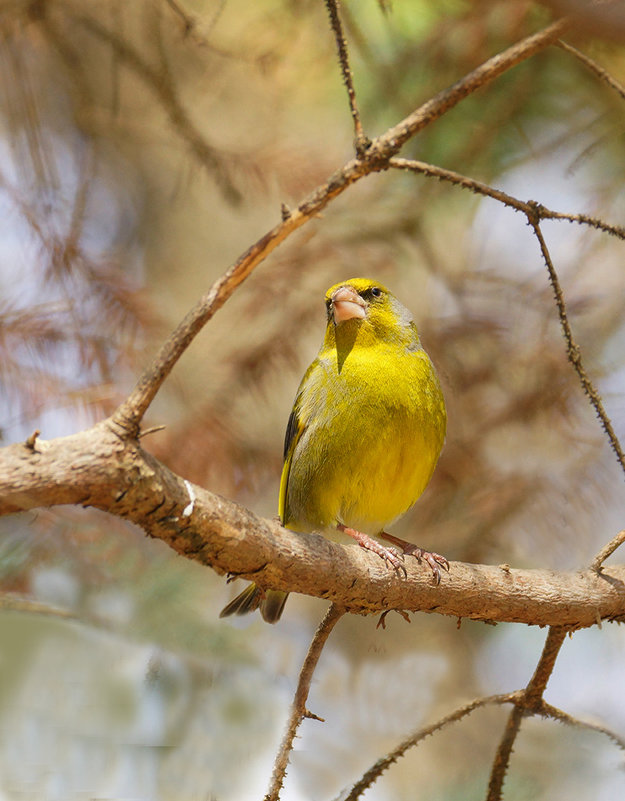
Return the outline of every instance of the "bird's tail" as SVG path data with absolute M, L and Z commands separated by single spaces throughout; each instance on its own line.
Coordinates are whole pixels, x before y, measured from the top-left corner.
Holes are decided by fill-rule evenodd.
M 253 582 L 221 610 L 220 619 L 234 614 L 241 615 L 246 614 L 260 608 L 262 617 L 267 622 L 275 624 L 280 618 L 289 593 L 273 590 L 264 591 Z

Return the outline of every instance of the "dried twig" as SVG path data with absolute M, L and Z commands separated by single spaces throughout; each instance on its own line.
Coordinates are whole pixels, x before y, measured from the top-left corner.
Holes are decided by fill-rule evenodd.
M 457 185 L 476 194 L 492 198 L 513 209 L 521 212 L 529 217 L 538 215 L 539 219 L 561 220 L 589 226 L 614 236 L 625 241 L 625 227 L 618 226 L 606 223 L 601 219 L 582 214 L 572 214 L 554 211 L 532 201 L 523 201 L 501 190 L 493 188 L 487 184 L 453 171 L 421 161 L 394 157 L 387 162 L 390 168 L 418 173 Z
M 574 47 L 561 40 L 559 40 L 554 43 L 565 51 L 573 55 L 591 71 L 602 81 L 617 92 L 625 100 L 625 87 L 613 78 L 608 72 L 589 57 Z
M 525 691 L 522 702 L 526 708 L 531 711 L 536 707 L 541 699 L 553 670 L 558 655 L 568 632 L 567 627 L 552 626 L 549 630 L 541 656 L 534 673 Z
M 591 563 L 591 570 L 600 571 L 605 560 L 621 545 L 625 542 L 625 530 L 621 530 L 617 535 L 600 550 Z
M 356 96 L 353 84 L 353 77 L 350 65 L 346 41 L 339 13 L 339 0 L 325 0 L 332 28 L 335 38 L 343 80 L 347 90 L 350 108 L 354 126 L 356 154 L 362 156 L 371 142 L 364 133 L 356 100 Z
M 625 455 L 605 409 L 599 393 L 585 371 L 582 361 L 580 349 L 574 339 L 569 321 L 563 294 L 557 273 L 554 266 L 540 227 L 538 212 L 536 216 L 528 215 L 528 221 L 538 240 L 553 290 L 563 333 L 566 342 L 568 358 L 577 373 L 583 388 L 593 407 L 609 440 L 611 446 L 623 471 L 625 472 Z
M 323 648 L 332 630 L 345 611 L 342 607 L 332 604 L 316 631 L 301 669 L 298 682 L 286 731 L 277 754 L 269 788 L 263 801 L 277 801 L 282 787 L 293 743 L 298 727 L 306 717 L 316 717 L 307 711 L 306 704 L 314 671 Z
M 519 731 L 523 715 L 523 710 L 521 706 L 515 705 L 510 714 L 507 722 L 492 765 L 487 794 L 487 801 L 500 801 L 502 796 L 502 790 L 504 778 L 508 768 L 513 746 Z
M 560 283 L 540 227 L 540 219 L 564 220 L 588 225 L 625 240 L 625 228 L 608 224 L 599 219 L 579 214 L 567 214 L 553 211 L 533 201 L 523 201 L 502 191 L 458 173 L 423 162 L 395 157 L 389 160 L 388 167 L 414 172 L 447 181 L 477 194 L 492 198 L 513 209 L 524 213 L 538 240 L 549 275 L 555 297 L 563 333 L 567 347 L 567 355 L 580 380 L 583 389 L 593 406 L 621 467 L 625 472 L 625 456 L 599 393 L 583 367 L 580 349 L 574 340 Z M 594 559 L 591 566 L 593 570 L 598 570 L 605 559 L 625 540 L 618 534 Z
M 501 801 L 503 784 L 508 767 L 513 746 L 519 731 L 522 719 L 528 713 L 534 713 L 541 707 L 543 694 L 554 667 L 555 661 L 566 636 L 567 629 L 563 627 L 550 627 L 548 635 L 541 656 L 534 673 L 526 688 L 515 700 L 515 706 L 509 717 L 492 766 L 487 795 L 487 801 Z
M 514 703 L 518 693 L 507 693 L 484 697 L 473 701 L 463 706 L 431 725 L 421 728 L 408 737 L 395 749 L 374 764 L 351 789 L 346 796 L 343 791 L 340 796 L 340 801 L 355 801 L 395 762 L 405 754 L 407 750 L 419 744 L 422 740 L 449 725 L 460 720 L 479 708 L 489 705 L 499 705 L 507 703 Z
M 498 54 L 428 101 L 399 123 L 374 140 L 364 154 L 346 164 L 304 199 L 299 206 L 254 244 L 220 277 L 187 315 L 162 347 L 151 366 L 144 372 L 131 394 L 115 413 L 114 420 L 120 427 L 122 432 L 133 436 L 137 434 L 140 421 L 166 377 L 198 332 L 256 267 L 283 241 L 297 229 L 317 216 L 327 204 L 354 183 L 367 175 L 387 168 L 389 159 L 396 154 L 406 141 L 472 93 L 520 62 L 553 43 L 565 30 L 568 23 L 563 19 Z M 123 54 L 136 59 L 136 54 L 127 54 L 127 46 L 115 39 Z M 109 33 L 100 31 L 99 26 L 93 31 L 106 39 Z M 145 70 L 146 66 L 141 61 L 137 68 Z M 145 77 L 151 79 L 152 72 Z
M 375 148 L 375 155 L 386 160 L 396 154 L 410 138 L 447 112 L 465 98 L 511 68 L 552 44 L 566 31 L 570 23 L 568 19 L 560 19 L 537 33 L 524 39 L 491 58 L 448 88 L 440 92 L 387 132 L 381 139 L 381 146 Z M 374 139 L 373 146 L 379 141 Z
M 625 739 L 606 727 L 602 725 L 580 720 L 557 708 L 543 701 L 540 707 L 537 711 L 540 715 L 551 718 L 566 725 L 591 731 L 596 732 L 605 736 L 613 742 L 620 750 L 625 750 Z
M 3 612 L 9 612 L 13 611 L 23 613 L 61 618 L 68 620 L 77 620 L 78 616 L 72 612 L 66 610 L 46 603 L 39 602 L 33 599 L 7 593 L 0 596 L 0 610 Z

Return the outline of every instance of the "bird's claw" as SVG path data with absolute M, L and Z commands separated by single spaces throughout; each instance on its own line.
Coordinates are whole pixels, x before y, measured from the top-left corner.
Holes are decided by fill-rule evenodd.
M 395 571 L 404 573 L 404 577 L 407 577 L 407 571 L 404 564 L 404 555 L 401 551 L 394 547 L 390 547 L 380 546 L 385 553 L 378 553 L 386 562 L 392 566 Z
M 415 546 L 413 550 L 406 551 L 407 554 L 415 557 L 420 563 L 422 559 L 430 566 L 436 583 L 438 585 L 441 579 L 440 567 L 449 572 L 449 561 L 443 556 L 434 552 L 428 552 L 421 548 Z
M 412 556 L 416 558 L 419 562 L 424 561 L 428 564 L 431 570 L 436 584 L 439 585 L 441 578 L 441 568 L 448 572 L 449 570 L 449 561 L 443 556 L 434 552 L 430 552 L 411 543 L 384 532 L 380 536 L 398 546 L 404 555 Z
M 346 526 L 338 523 L 337 528 L 344 533 L 351 537 L 362 547 L 367 550 L 371 551 L 379 556 L 397 572 L 403 572 L 404 576 L 407 577 L 407 572 L 403 563 L 404 559 L 403 552 L 392 546 L 388 547 L 383 545 L 368 535 L 355 529 Z

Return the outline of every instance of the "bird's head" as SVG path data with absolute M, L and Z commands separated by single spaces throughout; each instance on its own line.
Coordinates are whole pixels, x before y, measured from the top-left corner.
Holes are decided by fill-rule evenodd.
M 375 280 L 362 278 L 355 278 L 336 284 L 328 290 L 325 297 L 328 319 L 325 345 L 338 345 L 342 342 L 366 346 L 386 342 L 412 347 L 419 347 L 417 331 L 410 312 L 392 295 L 387 288 Z

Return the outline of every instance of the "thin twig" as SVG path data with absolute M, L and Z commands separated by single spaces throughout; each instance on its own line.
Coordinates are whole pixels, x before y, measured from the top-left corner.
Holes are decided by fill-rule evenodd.
M 565 627 L 557 626 L 551 626 L 549 630 L 542 653 L 534 673 L 525 690 L 522 703 L 530 711 L 536 707 L 541 699 L 554 668 L 555 662 L 569 630 Z
M 355 801 L 394 763 L 403 756 L 406 751 L 419 744 L 422 740 L 449 725 L 460 720 L 479 708 L 491 704 L 515 703 L 517 693 L 505 693 L 477 699 L 463 706 L 431 725 L 421 728 L 408 737 L 395 749 L 374 764 L 351 789 L 346 796 L 343 791 L 340 796 L 340 801 Z
M 487 801 L 501 801 L 503 784 L 509 764 L 513 746 L 519 732 L 521 723 L 523 716 L 523 711 L 522 707 L 515 705 L 509 716 L 492 765 L 486 797 Z
M 553 211 L 533 201 L 524 202 L 504 192 L 456 172 L 423 162 L 395 157 L 389 160 L 388 167 L 414 172 L 444 180 L 480 195 L 490 197 L 515 210 L 525 214 L 537 237 L 553 289 L 560 318 L 561 325 L 567 346 L 567 356 L 577 373 L 583 388 L 593 406 L 621 466 L 625 472 L 625 458 L 620 443 L 597 390 L 587 375 L 583 366 L 579 347 L 574 340 L 560 283 L 539 225 L 541 219 L 565 220 L 588 225 L 625 240 L 625 228 L 609 225 L 601 220 L 580 214 L 566 214 Z M 598 570 L 603 562 L 625 539 L 622 531 L 596 556 L 591 565 L 591 569 Z
M 625 739 L 606 727 L 602 725 L 580 720 L 557 708 L 543 701 L 542 706 L 536 711 L 541 715 L 551 718 L 566 725 L 569 725 L 576 728 L 581 728 L 602 734 L 611 740 L 620 749 L 625 750 Z
M 580 349 L 574 340 L 560 283 L 548 249 L 541 230 L 538 216 L 528 215 L 528 221 L 538 240 L 553 290 L 563 333 L 566 342 L 568 358 L 577 373 L 583 388 L 593 407 L 609 440 L 611 446 L 623 471 L 625 472 L 625 455 L 605 409 L 601 398 L 596 388 L 586 373 L 582 361 Z
M 486 801 L 501 801 L 503 785 L 508 768 L 513 747 L 519 732 L 523 717 L 529 713 L 535 713 L 542 703 L 542 697 L 567 631 L 566 627 L 550 627 L 548 635 L 542 653 L 534 673 L 526 688 L 518 697 L 508 719 L 492 765 L 487 794 Z
M 573 55 L 600 79 L 613 89 L 625 100 L 625 87 L 613 78 L 608 72 L 589 57 L 574 47 L 561 40 L 559 40 L 554 43 L 565 51 Z
M 263 801 L 277 801 L 282 787 L 293 743 L 298 727 L 306 717 L 315 717 L 305 708 L 314 671 L 324 646 L 332 630 L 345 611 L 342 607 L 332 604 L 316 631 L 301 669 L 297 686 L 286 731 L 277 753 L 269 788 Z
M 370 140 L 365 136 L 362 126 L 353 83 L 353 76 L 349 61 L 347 45 L 339 13 L 340 0 L 325 0 L 326 7 L 329 15 L 331 25 L 335 38 L 337 49 L 343 80 L 347 90 L 350 108 L 354 126 L 355 138 L 355 148 L 358 156 L 362 156 L 370 144 Z
M 77 615 L 73 612 L 31 599 L 10 594 L 0 595 L 0 610 L 4 612 L 16 612 L 46 616 L 56 617 L 68 620 L 78 620 Z
M 590 226 L 621 239 L 625 241 L 625 228 L 607 223 L 600 219 L 582 214 L 571 214 L 554 211 L 532 201 L 523 201 L 503 191 L 461 174 L 432 164 L 416 160 L 393 157 L 387 162 L 390 168 L 414 172 L 446 181 L 479 195 L 492 198 L 513 209 L 521 212 L 528 216 L 537 214 L 540 219 L 561 220 Z
M 153 362 L 145 371 L 129 396 L 113 415 L 113 422 L 119 426 L 123 434 L 136 436 L 142 418 L 166 377 L 196 335 L 255 268 L 283 241 L 297 229 L 316 217 L 331 201 L 364 176 L 387 168 L 389 159 L 396 154 L 407 140 L 469 95 L 520 62 L 548 46 L 560 36 L 567 27 L 567 21 L 561 20 L 496 55 L 447 89 L 439 93 L 395 126 L 373 141 L 361 158 L 352 159 L 304 199 L 299 206 L 247 250 L 213 285 L 186 316 L 162 347 Z M 113 39 L 125 57 L 137 59 L 134 51 L 128 53 L 121 40 Z M 97 29 L 97 34 L 107 39 L 108 34 Z M 146 65 L 141 61 L 138 69 L 145 69 Z
M 605 560 L 619 547 L 625 542 L 625 530 L 621 530 L 618 534 L 599 551 L 593 560 L 590 566 L 591 570 L 600 571 Z
M 379 158 L 387 159 L 396 154 L 407 141 L 436 119 L 443 115 L 465 98 L 511 68 L 552 44 L 561 37 L 570 24 L 569 19 L 563 18 L 553 23 L 535 34 L 524 39 L 491 58 L 448 88 L 440 92 L 383 135 L 380 147 L 375 151 Z M 374 140 L 374 147 L 379 140 Z
M 540 204 L 530 201 L 534 207 L 540 219 L 564 220 L 590 226 L 623 240 L 625 240 L 625 227 L 613 225 L 604 222 L 600 219 L 583 214 L 566 214 L 552 211 Z

